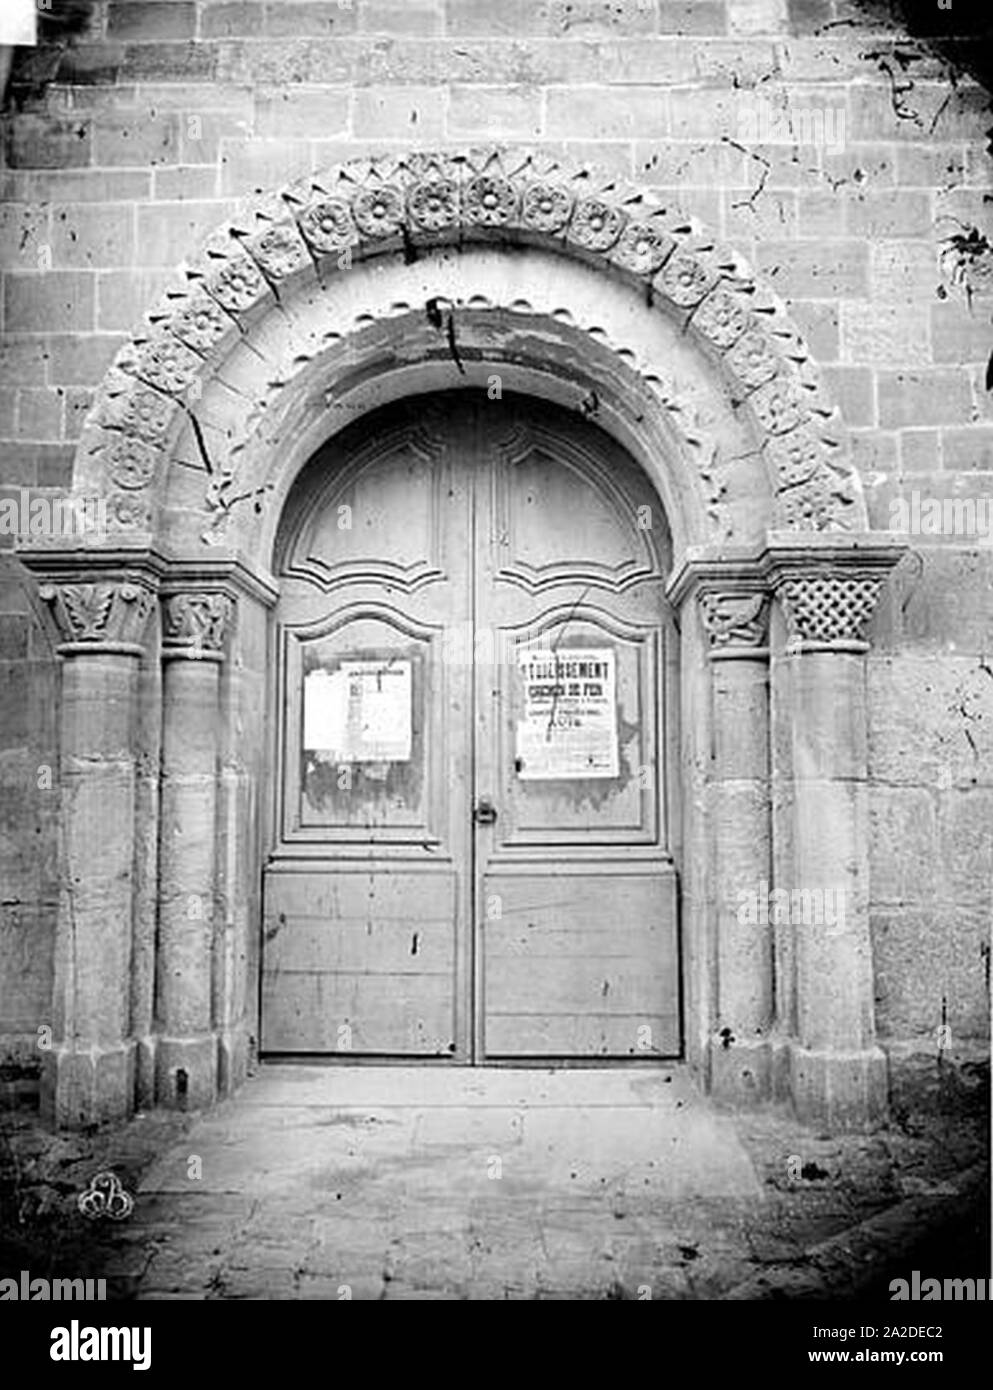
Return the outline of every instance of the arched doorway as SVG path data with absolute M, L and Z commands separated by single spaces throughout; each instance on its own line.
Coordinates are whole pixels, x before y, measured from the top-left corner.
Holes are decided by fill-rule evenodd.
M 672 557 L 667 521 L 649 481 L 616 441 L 577 415 L 532 397 L 450 390 L 370 413 L 322 448 L 296 481 L 277 540 L 272 765 L 274 792 L 264 883 L 261 1027 L 262 1053 L 481 1061 L 672 1058 L 682 1051 L 674 841 L 677 793 L 674 751 L 677 645 L 664 588 Z
M 868 895 L 864 632 L 901 543 L 871 531 L 843 428 L 805 343 L 774 296 L 734 253 L 652 196 L 521 151 L 486 149 L 348 163 L 260 200 L 215 233 L 108 371 L 77 445 L 73 487 L 106 499 L 110 531 L 81 545 L 21 550 L 61 633 L 62 840 L 77 876 L 59 911 L 53 1004 L 57 1040 L 46 1059 L 47 1102 L 59 1124 L 93 1123 L 151 1103 L 203 1105 L 236 1088 L 258 1049 L 261 897 L 271 611 L 280 595 L 268 562 L 298 475 L 317 450 L 384 403 L 465 387 L 534 396 L 597 424 L 640 465 L 664 505 L 673 545 L 667 593 L 679 634 L 681 809 L 670 830 L 681 844 L 685 1058 L 707 1088 L 732 1099 L 791 1096 L 799 1112 L 833 1126 L 871 1122 L 886 1106 L 886 1058 L 876 1043 Z M 794 932 L 742 907 L 775 886 L 843 890 L 849 905 L 843 932 Z M 464 1007 L 463 1046 L 463 1058 L 478 1054 L 479 1009 Z M 645 618 L 610 617 L 622 639 Z

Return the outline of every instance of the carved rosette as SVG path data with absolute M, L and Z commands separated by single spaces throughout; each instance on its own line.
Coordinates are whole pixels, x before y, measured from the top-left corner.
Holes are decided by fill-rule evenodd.
M 640 222 L 629 222 L 612 253 L 611 259 L 633 273 L 641 275 L 652 275 L 658 271 L 675 248 L 675 240 L 657 227 Z
M 136 435 L 150 443 L 161 443 L 170 429 L 175 411 L 175 402 L 157 392 L 140 386 L 125 397 L 117 414 L 107 413 L 107 424 L 112 426 L 118 423 L 125 434 Z
M 94 405 L 94 426 L 79 444 L 89 472 L 94 466 L 118 499 L 119 525 L 136 527 L 156 509 L 140 501 L 143 491 L 153 503 L 164 482 L 164 469 L 149 467 L 149 456 L 114 444 L 111 431 L 131 434 L 163 448 L 177 418 L 196 401 L 202 381 L 217 375 L 240 328 L 291 279 L 318 275 L 316 260 L 353 247 L 355 261 L 422 245 L 461 245 L 505 236 L 510 243 L 547 241 L 640 278 L 661 312 L 678 313 L 709 350 L 720 354 L 733 392 L 744 399 L 767 442 L 804 429 L 817 439 L 822 412 L 808 383 L 808 353 L 777 302 L 767 299 L 741 262 L 648 192 L 635 190 L 536 152 L 489 149 L 356 159 L 250 203 L 244 214 L 209 238 L 202 258 L 167 294 L 151 328 L 122 351 Z M 842 529 L 865 520 L 830 478 L 809 486 L 812 501 L 793 496 L 780 507 L 780 519 L 793 530 Z M 797 478 L 795 461 L 791 477 L 776 475 L 775 492 L 808 482 Z M 766 455 L 775 469 L 783 454 L 767 449 Z
M 749 315 L 747 309 L 738 298 L 725 290 L 716 289 L 702 302 L 693 315 L 691 326 L 719 349 L 728 349 L 744 334 L 749 324 Z
M 158 460 L 158 452 L 139 438 L 123 434 L 108 445 L 107 456 L 109 475 L 115 486 L 127 490 L 139 490 L 147 486 L 153 478 Z
M 622 210 L 599 198 L 585 198 L 579 203 L 574 211 L 568 237 L 572 242 L 586 250 L 602 252 L 613 246 L 620 236 L 626 219 Z
M 136 375 L 150 385 L 170 395 L 181 395 L 197 377 L 202 364 L 201 359 L 176 336 L 162 332 L 138 347 L 134 360 L 134 370 Z
M 318 252 L 334 253 L 355 242 L 358 236 L 349 206 L 344 200 L 335 198 L 323 200 L 312 205 L 299 218 L 300 229 L 308 243 Z
M 525 188 L 523 196 L 522 217 L 524 226 L 534 230 L 552 234 L 560 232 L 567 224 L 572 213 L 573 197 L 567 189 L 553 182 L 534 182 Z
M 204 292 L 191 298 L 172 320 L 172 330 L 181 341 L 196 352 L 206 354 L 229 333 L 235 330 L 236 325 L 216 301 Z
M 865 649 L 864 627 L 876 606 L 883 580 L 878 575 L 836 574 L 792 577 L 783 580 L 777 590 L 786 618 L 791 645 L 821 646 Z
M 472 180 L 468 185 L 463 196 L 463 211 L 467 221 L 482 225 L 501 226 L 511 222 L 517 212 L 517 193 L 508 179 L 483 176 Z
M 185 592 L 168 596 L 163 602 L 163 656 L 223 661 L 223 649 L 233 608 L 232 602 L 226 595 L 214 593 Z
M 247 311 L 266 293 L 266 283 L 256 265 L 246 255 L 234 254 L 222 266 L 207 277 L 206 289 L 220 305 L 231 314 Z
M 310 256 L 295 224 L 288 220 L 271 226 L 256 236 L 244 239 L 244 247 L 270 282 L 285 279 L 311 265 Z
M 394 184 L 383 184 L 358 190 L 352 205 L 352 213 L 357 227 L 362 234 L 370 238 L 380 240 L 397 234 L 403 222 L 404 214 L 404 203 L 402 191 Z
M 147 587 L 129 580 L 109 580 L 84 583 L 46 583 L 40 587 L 40 597 L 49 605 L 67 647 L 76 650 L 139 650 L 153 605 L 153 595 Z
M 770 598 L 767 592 L 703 591 L 699 597 L 701 616 L 713 659 L 732 656 L 748 656 L 757 657 L 767 655 L 767 644 Z
M 725 361 L 735 375 L 745 386 L 756 388 L 773 378 L 779 370 L 780 360 L 763 333 L 754 329 L 745 333 L 727 353 Z
M 680 252 L 670 258 L 657 279 L 658 288 L 672 303 L 682 308 L 693 307 L 702 301 L 715 282 L 707 266 L 693 256 Z
M 415 183 L 408 192 L 407 205 L 409 216 L 416 225 L 426 231 L 439 232 L 455 225 L 458 213 L 458 189 L 454 180 L 440 177 L 432 177 Z

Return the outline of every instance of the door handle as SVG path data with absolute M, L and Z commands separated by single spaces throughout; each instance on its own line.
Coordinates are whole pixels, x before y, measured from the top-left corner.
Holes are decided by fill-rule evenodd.
M 489 797 L 482 796 L 478 801 L 473 811 L 473 822 L 478 825 L 490 825 L 495 823 L 497 819 L 497 812 Z

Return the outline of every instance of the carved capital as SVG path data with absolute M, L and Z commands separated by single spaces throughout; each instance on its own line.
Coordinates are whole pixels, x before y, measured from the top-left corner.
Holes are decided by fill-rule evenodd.
M 223 648 L 233 607 L 232 601 L 225 594 L 193 592 L 169 595 L 163 602 L 163 647 L 165 656 L 219 661 L 223 659 Z
M 882 586 L 882 576 L 855 573 L 799 576 L 784 579 L 777 591 L 784 608 L 791 644 L 865 648 L 864 628 L 876 605 Z
M 83 583 L 44 583 L 40 589 L 41 598 L 49 604 L 67 647 L 76 649 L 139 650 L 147 621 L 153 605 L 153 595 L 147 587 L 129 580 L 102 580 Z
M 728 655 L 733 651 L 746 655 L 758 655 L 764 653 L 767 641 L 769 613 L 769 597 L 766 592 L 704 591 L 699 595 L 700 609 L 712 656 Z

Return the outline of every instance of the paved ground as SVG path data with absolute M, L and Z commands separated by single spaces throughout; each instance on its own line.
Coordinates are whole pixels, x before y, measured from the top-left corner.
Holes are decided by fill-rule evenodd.
M 143 1221 L 170 1238 L 141 1281 L 142 1296 L 176 1292 L 230 1296 L 277 1295 L 370 1298 L 409 1296 L 514 1298 L 666 1285 L 685 1292 L 685 1280 L 672 1278 L 666 1241 L 679 1241 L 679 1224 L 660 1229 L 656 1214 L 695 1199 L 755 1203 L 763 1190 L 729 1119 L 716 1114 L 681 1070 L 613 1069 L 554 1071 L 274 1067 L 252 1080 L 238 1099 L 203 1119 L 148 1172 L 141 1186 Z M 202 1178 L 189 1178 L 193 1153 L 202 1159 Z
M 684 1068 L 566 1071 L 266 1066 L 232 1100 L 201 1116 L 156 1112 L 90 1135 L 52 1135 L 26 1114 L 0 1125 L 0 1270 L 108 1278 L 112 1298 L 633 1299 L 888 1297 L 888 1279 L 925 1265 L 936 1275 L 984 1275 L 988 1229 L 985 1083 L 980 1075 L 969 1094 L 944 1095 L 944 1112 L 923 1121 L 897 1114 L 890 1127 L 870 1135 L 829 1137 L 806 1129 L 780 1107 L 722 1114 L 698 1093 Z M 76 1198 L 97 1171 L 110 1168 L 136 1196 L 134 1213 L 126 1222 L 86 1221 Z

